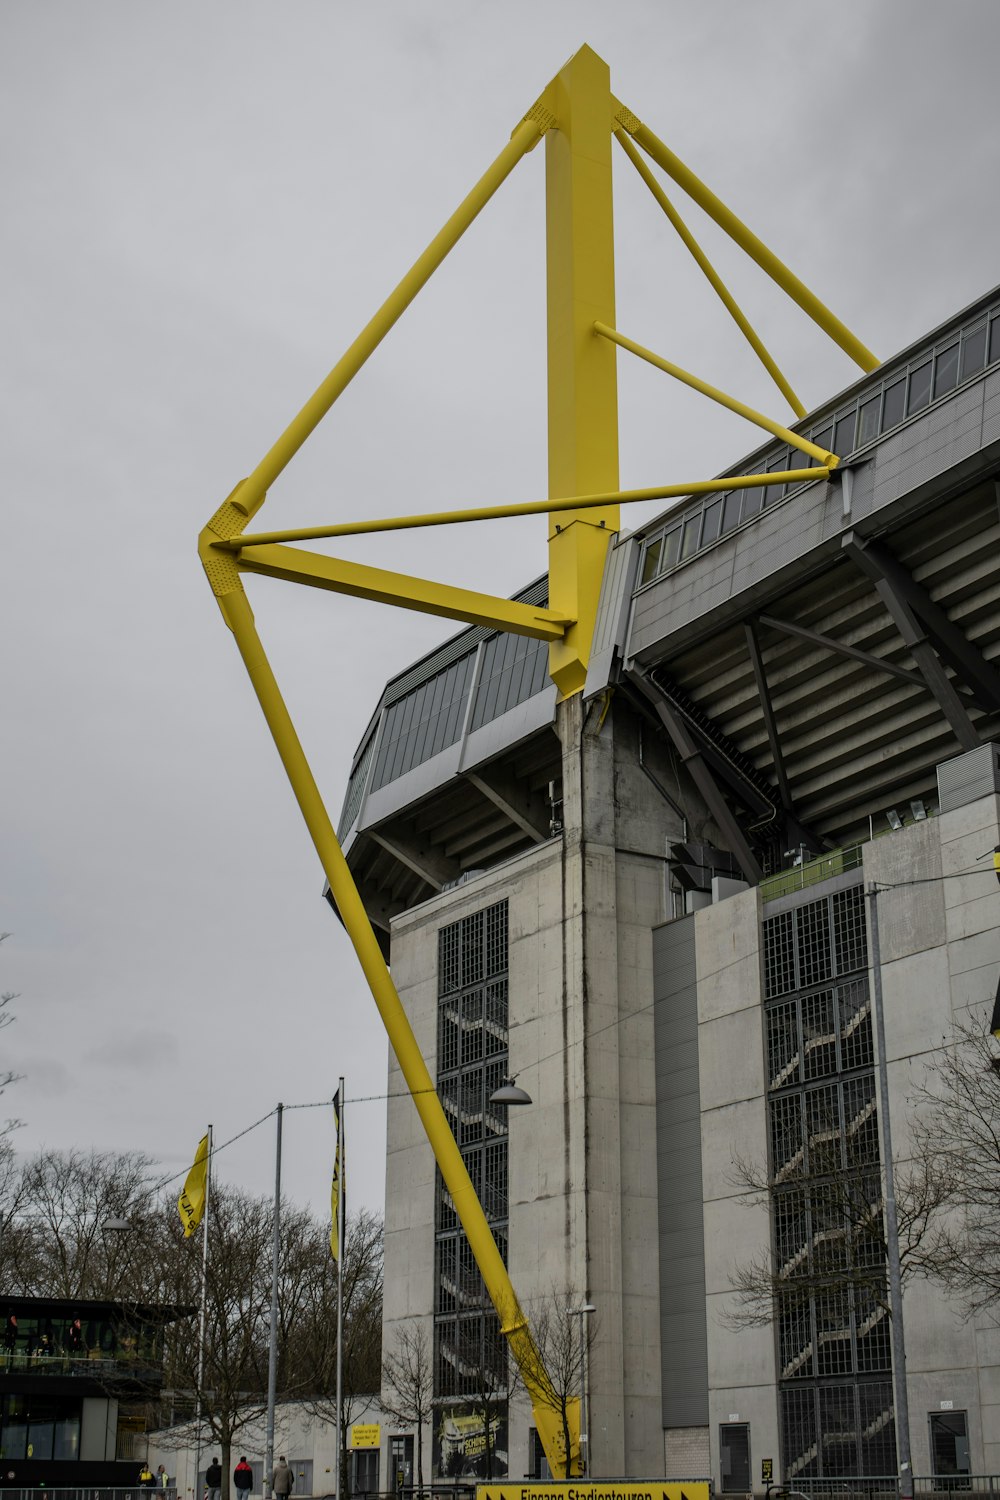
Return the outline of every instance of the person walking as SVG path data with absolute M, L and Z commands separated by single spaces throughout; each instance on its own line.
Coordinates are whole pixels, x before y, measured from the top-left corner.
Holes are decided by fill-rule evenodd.
M 159 1464 L 157 1472 L 157 1481 L 160 1488 L 165 1489 L 169 1487 L 169 1480 L 167 1472 L 163 1464 Z
M 233 1478 L 238 1500 L 246 1500 L 253 1486 L 253 1476 L 251 1467 L 244 1454 L 234 1470 Z
M 157 1482 L 155 1477 L 147 1461 L 143 1466 L 139 1476 L 139 1486 L 149 1489 L 156 1488 Z
M 212 1461 L 206 1470 L 205 1479 L 208 1495 L 206 1500 L 221 1500 L 222 1470 L 219 1460 L 213 1457 Z
M 289 1467 L 283 1454 L 279 1459 L 272 1478 L 272 1489 L 275 1497 L 282 1497 L 286 1500 L 293 1488 L 294 1478 L 292 1471 Z

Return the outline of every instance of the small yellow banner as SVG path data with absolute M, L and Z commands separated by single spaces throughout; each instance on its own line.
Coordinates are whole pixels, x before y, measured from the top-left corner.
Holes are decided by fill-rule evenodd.
M 178 1199 L 178 1209 L 186 1238 L 192 1235 L 200 1222 L 204 1212 L 208 1166 L 208 1135 L 206 1134 L 199 1143 L 193 1164 L 187 1176 L 184 1187 Z
M 333 1099 L 336 1142 L 331 1188 L 331 1222 L 330 1243 L 331 1253 L 339 1268 L 340 1258 L 340 1223 L 342 1180 L 342 1139 L 339 1088 Z
M 378 1448 L 380 1444 L 380 1423 L 370 1423 L 368 1424 L 353 1424 L 351 1428 L 351 1448 L 356 1449 L 363 1449 Z

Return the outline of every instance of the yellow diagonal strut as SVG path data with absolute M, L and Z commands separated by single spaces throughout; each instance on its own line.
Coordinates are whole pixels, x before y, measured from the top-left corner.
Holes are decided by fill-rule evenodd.
M 534 1419 L 554 1477 L 572 1474 L 579 1461 L 579 1407 L 571 1407 L 568 1453 L 556 1412 L 559 1403 L 429 1075 L 256 631 L 240 574 L 250 571 L 549 641 L 550 673 L 565 698 L 584 687 L 606 551 L 619 524 L 620 502 L 826 478 L 838 459 L 633 342 L 616 331 L 611 196 L 611 134 L 624 129 L 865 369 L 876 359 L 646 128 L 611 97 L 608 67 L 586 46 L 572 58 L 513 133 L 510 141 L 263 459 L 212 517 L 199 540 L 200 557 L 221 611 L 231 629 L 449 1193 L 533 1404 Z M 546 139 L 549 440 L 549 500 L 244 536 L 272 484 L 507 176 L 544 135 Z M 819 459 L 820 467 L 621 492 L 618 477 L 616 344 L 646 359 Z M 536 513 L 549 510 L 549 608 L 537 607 L 294 549 L 287 542 Z M 787 385 L 764 350 L 765 361 L 783 391 Z

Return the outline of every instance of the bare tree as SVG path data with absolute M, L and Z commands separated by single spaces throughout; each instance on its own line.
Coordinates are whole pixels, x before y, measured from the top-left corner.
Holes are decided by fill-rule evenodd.
M 16 1018 L 13 1011 L 8 1008 L 18 996 L 15 992 L 5 991 L 0 994 L 0 1032 L 11 1025 Z M 0 1096 L 4 1093 L 8 1087 L 19 1080 L 21 1075 L 10 1069 L 0 1068 Z M 21 1123 L 17 1120 L 9 1119 L 0 1126 L 0 1137 L 7 1135 Z M 0 944 L 8 940 L 10 933 L 0 933 Z
M 273 1203 L 269 1198 L 257 1199 L 221 1184 L 213 1192 L 206 1280 L 206 1332 L 202 1380 L 199 1386 L 198 1338 L 190 1325 L 170 1325 L 167 1341 L 167 1381 L 174 1389 L 190 1393 L 193 1404 L 201 1410 L 204 1430 L 222 1452 L 223 1494 L 228 1500 L 232 1450 L 240 1433 L 266 1410 L 271 1288 Z M 278 1385 L 284 1397 L 300 1396 L 308 1389 L 309 1364 L 297 1347 L 299 1319 L 321 1264 L 318 1253 L 324 1230 L 307 1211 L 283 1202 L 280 1207 Z M 163 1209 L 167 1227 L 162 1283 L 172 1300 L 197 1305 L 200 1296 L 201 1250 L 195 1239 L 185 1240 L 175 1207 L 168 1202 Z
M 553 1289 L 547 1296 L 530 1306 L 530 1319 L 537 1355 L 525 1366 L 512 1366 L 513 1384 L 522 1386 L 533 1405 L 553 1414 L 559 1430 L 566 1478 L 582 1474 L 582 1458 L 578 1437 L 580 1430 L 580 1408 L 586 1359 L 598 1333 L 596 1318 L 580 1318 L 573 1311 L 572 1304 L 580 1299 Z M 585 1337 L 587 1341 L 587 1355 L 584 1351 Z
M 917 1153 L 924 1170 L 947 1187 L 942 1205 L 950 1211 L 941 1218 L 928 1258 L 931 1275 L 948 1289 L 958 1294 L 970 1313 L 1000 1306 L 1000 1054 L 984 1017 L 982 1021 L 956 1024 L 951 1041 L 937 1053 L 923 1084 L 913 1092 L 916 1109 L 914 1132 Z
M 342 1268 L 343 1284 L 343 1384 L 339 1446 L 342 1493 L 350 1494 L 347 1456 L 350 1427 L 381 1385 L 381 1337 L 384 1227 L 381 1217 L 364 1208 L 347 1218 Z M 338 1268 L 330 1253 L 327 1230 L 323 1234 L 320 1274 L 310 1281 L 295 1343 L 303 1361 L 307 1391 L 302 1401 L 308 1411 L 327 1422 L 336 1422 L 336 1370 L 337 1366 L 336 1311 Z
M 861 1305 L 888 1312 L 887 1245 L 878 1159 L 872 1156 L 871 1143 L 856 1152 L 850 1138 L 831 1126 L 824 1132 L 827 1146 L 847 1145 L 843 1156 L 830 1149 L 802 1153 L 794 1165 L 773 1178 L 764 1165 L 735 1154 L 729 1180 L 740 1189 L 746 1207 L 768 1205 L 774 1221 L 774 1254 L 770 1247 L 735 1265 L 729 1278 L 738 1300 L 723 1317 L 735 1329 L 772 1324 L 777 1315 L 791 1320 L 806 1314 L 812 1299 L 838 1300 L 851 1289 Z M 897 1218 L 902 1279 L 928 1274 L 935 1255 L 937 1216 L 947 1196 L 947 1185 L 935 1163 L 919 1158 L 896 1169 Z
M 416 1428 L 418 1492 L 423 1493 L 423 1427 L 433 1413 L 433 1360 L 428 1338 L 423 1323 L 400 1324 L 396 1329 L 394 1347 L 384 1356 L 382 1405 L 398 1421 Z
M 139 1152 L 116 1153 L 75 1151 L 44 1151 L 23 1166 L 15 1195 L 19 1217 L 9 1249 L 5 1283 L 10 1290 L 24 1294 L 76 1298 L 116 1298 L 135 1301 L 155 1300 L 158 1277 L 148 1243 L 143 1254 L 137 1241 L 156 1239 L 148 1201 L 153 1190 L 152 1159 Z M 127 1218 L 135 1227 L 125 1242 L 105 1230 L 109 1220 Z

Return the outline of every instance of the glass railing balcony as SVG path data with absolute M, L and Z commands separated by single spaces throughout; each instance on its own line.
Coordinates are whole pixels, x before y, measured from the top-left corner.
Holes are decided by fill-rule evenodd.
M 46 1376 L 76 1376 L 102 1381 L 110 1379 L 127 1380 L 149 1383 L 162 1381 L 162 1366 L 146 1355 L 121 1351 L 110 1354 L 97 1349 L 76 1354 L 34 1351 L 0 1352 L 0 1377 L 23 1374 Z

